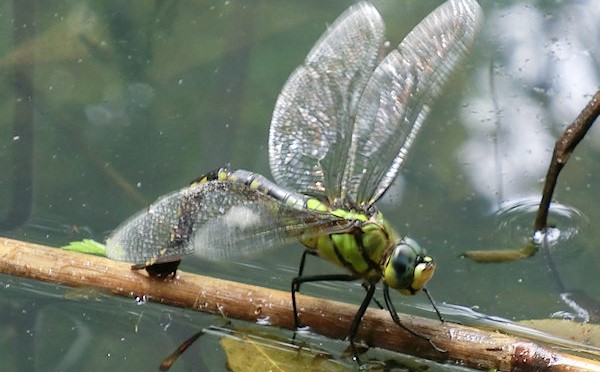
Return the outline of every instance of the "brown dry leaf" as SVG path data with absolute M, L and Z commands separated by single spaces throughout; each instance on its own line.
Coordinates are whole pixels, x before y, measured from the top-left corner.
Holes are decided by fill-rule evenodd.
M 335 371 L 345 371 L 349 367 L 342 363 L 333 359 L 328 355 L 286 343 L 279 342 L 260 337 L 252 337 L 243 335 L 240 337 L 222 337 L 220 343 L 227 357 L 228 369 L 235 372 L 256 371 Z
M 530 320 L 520 321 L 519 324 L 531 328 L 569 340 L 596 347 L 600 347 L 600 325 L 589 323 L 580 323 L 562 319 L 538 319 L 534 320 Z

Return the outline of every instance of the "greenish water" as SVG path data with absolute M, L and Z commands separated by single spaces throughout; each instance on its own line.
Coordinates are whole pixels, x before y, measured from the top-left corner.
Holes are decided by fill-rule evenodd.
M 0 214 L 2 235 L 53 246 L 88 237 L 102 241 L 111 229 L 160 195 L 179 188 L 206 171 L 227 164 L 268 175 L 267 138 L 272 108 L 283 83 L 326 28 L 352 1 L 231 1 L 192 2 L 36 1 L 6 2 L 0 6 L 0 117 Z M 481 312 L 514 320 L 541 318 L 569 309 L 561 300 L 542 255 L 512 264 L 480 265 L 458 257 L 464 250 L 515 247 L 530 234 L 534 213 L 526 208 L 537 202 L 555 139 L 598 88 L 599 5 L 592 1 L 566 2 L 538 1 L 527 6 L 507 1 L 482 3 L 487 20 L 471 56 L 446 87 L 417 140 L 401 175 L 379 206 L 398 230 L 418 240 L 439 263 L 429 288 L 438 302 L 477 308 Z M 154 370 L 162 358 L 198 329 L 223 322 L 217 317 L 102 295 L 96 300 L 64 300 L 65 288 L 1 275 L 0 280 L 0 359 L 8 370 Z M 581 290 L 600 301 L 599 252 L 594 225 L 600 219 L 598 204 L 600 134 L 593 128 L 566 166 L 555 196 L 571 214 L 553 217 L 563 233 L 552 253 L 567 290 Z M 183 269 L 287 290 L 302 251 L 300 245 L 238 262 L 215 264 L 188 259 Z M 386 21 L 388 36 L 394 45 L 440 1 L 405 1 L 374 1 Z M 172 370 L 223 370 L 225 360 L 213 338 L 190 350 Z M 302 287 L 306 293 L 359 303 L 364 293 L 360 285 L 335 284 Z M 425 297 L 403 298 L 395 294 L 399 311 L 430 315 Z M 335 271 L 327 263 L 311 261 L 310 272 Z M 518 206 L 499 213 L 503 202 Z

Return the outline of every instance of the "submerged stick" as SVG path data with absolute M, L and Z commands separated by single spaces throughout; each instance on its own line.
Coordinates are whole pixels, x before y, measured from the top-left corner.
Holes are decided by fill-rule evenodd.
M 76 287 L 92 287 L 104 289 L 120 296 L 131 297 L 146 295 L 151 301 L 215 314 L 222 313 L 229 317 L 254 322 L 260 319 L 278 327 L 293 329 L 294 324 L 290 294 L 286 292 L 182 272 L 174 280 L 162 281 L 150 278 L 143 272 L 130 270 L 130 264 L 101 257 L 81 254 L 0 237 L 0 273 L 7 274 Z M 361 323 L 357 338 L 374 347 L 380 347 L 431 359 L 458 363 L 475 368 L 509 370 L 522 370 L 541 369 L 554 371 L 581 370 L 600 371 L 600 362 L 566 354 L 524 339 L 470 327 L 407 315 L 399 314 L 401 321 L 412 330 L 432 338 L 437 346 L 448 351 L 444 353 L 437 352 L 423 339 L 415 336 L 393 323 L 388 313 L 382 310 L 369 309 Z M 332 338 L 345 339 L 357 308 L 355 305 L 298 295 L 302 323 L 310 325 L 312 331 Z

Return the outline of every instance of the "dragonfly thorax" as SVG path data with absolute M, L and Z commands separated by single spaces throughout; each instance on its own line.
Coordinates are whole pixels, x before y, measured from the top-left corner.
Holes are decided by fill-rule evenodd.
M 382 217 L 381 213 L 377 211 L 369 216 L 363 214 L 339 210 L 335 210 L 330 213 L 349 221 L 341 231 L 326 233 L 320 233 L 314 230 L 306 231 L 300 240 L 306 247 L 316 255 L 348 270 L 357 276 L 370 281 L 377 281 L 383 276 L 384 268 L 383 263 L 387 261 L 386 256 L 390 255 L 395 244 L 396 239 L 394 233 Z
M 421 290 L 433 275 L 435 270 L 435 263 L 432 258 L 426 255 L 425 251 L 417 242 L 410 238 L 404 237 L 393 249 L 390 254 L 386 259 L 384 266 L 383 278 L 384 284 L 399 291 L 403 294 L 407 295 L 411 295 Z

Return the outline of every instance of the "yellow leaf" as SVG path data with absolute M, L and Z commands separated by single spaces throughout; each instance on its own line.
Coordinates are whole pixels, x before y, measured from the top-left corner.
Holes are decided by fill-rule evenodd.
M 536 320 L 527 320 L 519 322 L 519 324 L 550 334 L 557 336 L 566 340 L 576 341 L 580 343 L 597 347 L 600 347 L 600 325 L 589 323 L 580 323 L 562 319 L 538 319 Z
M 237 372 L 253 371 L 346 371 L 348 366 L 339 361 L 333 360 L 329 354 L 312 350 L 288 343 L 253 335 L 240 333 L 235 336 L 222 337 L 220 343 L 227 357 L 227 362 L 229 370 Z

